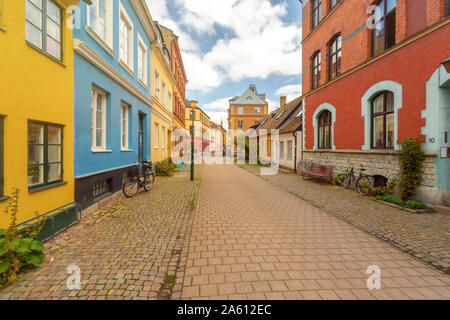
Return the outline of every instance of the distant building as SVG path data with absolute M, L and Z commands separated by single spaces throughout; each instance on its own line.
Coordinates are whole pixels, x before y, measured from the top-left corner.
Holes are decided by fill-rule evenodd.
M 255 85 L 250 85 L 249 87 L 241 96 L 235 97 L 229 100 L 230 106 L 228 110 L 228 130 L 236 130 L 241 129 L 245 131 L 261 122 L 268 113 L 268 103 L 266 100 L 266 94 L 260 94 L 258 93 Z
M 186 129 L 190 134 L 193 126 L 194 130 L 194 135 L 195 139 L 202 141 L 202 148 L 204 149 L 210 142 L 205 135 L 206 131 L 212 128 L 211 123 L 210 117 L 198 106 L 198 101 L 192 100 L 193 101 L 186 100 Z

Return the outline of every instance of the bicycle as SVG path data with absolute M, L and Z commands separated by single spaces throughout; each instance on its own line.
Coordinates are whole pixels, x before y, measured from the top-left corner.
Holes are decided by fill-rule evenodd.
M 348 172 L 344 182 L 344 186 L 347 190 L 353 182 L 355 187 L 363 196 L 367 196 L 369 193 L 369 189 L 371 185 L 371 176 L 363 173 L 367 170 L 363 168 L 360 169 L 360 173 L 358 179 L 356 179 L 354 171 L 354 170 L 353 166 L 349 172 Z
M 153 188 L 155 180 L 155 174 L 153 171 L 153 167 L 151 162 L 142 162 L 137 165 L 138 172 L 138 176 L 128 177 L 123 184 L 123 194 L 128 198 L 132 198 L 138 193 L 139 189 L 143 187 L 146 192 L 148 192 Z

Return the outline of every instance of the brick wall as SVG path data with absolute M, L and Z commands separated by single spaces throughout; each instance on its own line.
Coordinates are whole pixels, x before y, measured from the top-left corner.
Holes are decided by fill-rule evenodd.
M 367 11 L 368 6 L 376 2 L 372 0 L 368 1 L 362 0 L 343 0 L 330 12 L 328 6 L 329 0 L 322 0 L 322 23 L 311 32 L 311 1 L 308 0 L 303 8 L 303 39 L 302 50 L 303 72 L 302 76 L 304 92 L 306 93 L 311 90 L 311 59 L 314 53 L 320 50 L 322 57 L 320 80 L 321 85 L 328 81 L 328 62 L 325 56 L 328 52 L 328 46 L 329 42 L 337 33 L 341 33 L 343 41 L 342 48 L 342 57 L 341 74 L 362 63 L 371 57 L 371 30 L 364 26 L 369 18 Z M 397 4 L 396 15 L 396 42 L 399 42 L 407 37 L 407 8 L 409 0 L 399 0 Z M 426 25 L 429 26 L 441 20 L 444 16 L 444 0 L 411 0 L 414 1 L 426 1 Z

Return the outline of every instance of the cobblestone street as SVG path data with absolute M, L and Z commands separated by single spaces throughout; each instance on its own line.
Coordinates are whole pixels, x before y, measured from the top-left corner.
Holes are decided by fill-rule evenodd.
M 186 261 L 188 238 L 194 212 L 194 203 L 200 181 L 189 182 L 189 172 L 183 172 L 169 178 L 158 177 L 154 189 L 148 193 L 142 191 L 134 198 L 116 203 L 97 212 L 82 218 L 80 223 L 45 244 L 46 262 L 34 271 L 27 274 L 10 286 L 0 291 L 0 299 L 133 299 L 176 299 L 180 297 Z M 81 290 L 68 291 L 66 284 L 68 276 L 67 267 L 72 264 L 77 265 L 81 271 Z
M 158 178 L 154 189 L 149 193 L 142 192 L 134 198 L 118 202 L 95 213 L 85 216 L 79 224 L 46 243 L 46 262 L 37 269 L 22 276 L 12 285 L 0 291 L 0 299 L 274 299 L 450 299 L 450 277 L 427 264 L 326 212 L 273 184 L 235 165 L 198 167 L 196 182 L 190 182 L 188 171 L 168 178 Z M 68 290 L 66 283 L 68 278 L 67 267 L 73 263 L 81 269 L 81 290 Z M 381 290 L 368 290 L 366 269 L 373 265 L 381 267 Z
M 406 299 L 450 298 L 450 277 L 386 243 L 331 215 L 288 192 L 237 166 L 223 166 L 204 166 L 189 250 L 182 297 L 188 299 Z M 366 269 L 374 264 L 381 268 L 381 290 L 368 290 L 366 283 L 368 276 Z M 329 195 L 329 201 L 339 203 Z
M 447 273 L 450 274 L 450 215 L 438 212 L 432 213 L 416 214 L 397 209 L 365 198 L 351 190 L 346 190 L 342 187 L 319 182 L 312 180 L 303 180 L 301 176 L 280 171 L 276 176 L 263 176 L 264 179 L 288 192 L 293 194 L 338 217 L 347 221 L 361 229 L 382 239 Z M 242 167 L 252 173 L 259 175 L 259 168 L 247 165 Z

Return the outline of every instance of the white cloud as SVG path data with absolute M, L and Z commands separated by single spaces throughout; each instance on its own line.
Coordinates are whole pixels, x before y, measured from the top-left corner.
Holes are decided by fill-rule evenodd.
M 166 0 L 147 0 L 150 9 L 153 16 L 180 36 L 180 45 L 189 81 L 188 88 L 192 90 L 208 91 L 218 87 L 226 80 L 237 81 L 249 77 L 266 79 L 271 74 L 287 75 L 299 75 L 301 71 L 301 25 L 284 23 L 284 19 L 287 13 L 286 4 L 273 4 L 267 0 L 207 0 L 175 0 L 175 4 L 178 9 L 180 20 L 175 21 L 170 17 L 167 9 Z M 192 39 L 192 36 L 214 35 L 216 31 L 215 26 L 230 30 L 231 37 L 226 39 L 219 39 L 208 52 L 201 52 Z
M 287 96 L 287 101 L 289 102 L 297 98 L 302 95 L 302 85 L 300 84 L 295 84 L 293 85 L 287 85 L 280 88 L 276 91 L 276 94 L 282 96 Z
M 227 111 L 229 107 L 229 100 L 233 97 L 226 97 L 224 98 L 220 98 L 212 102 L 205 104 L 202 108 L 210 117 L 212 121 L 217 122 L 215 123 L 220 124 L 222 119 L 222 122 L 225 129 L 228 129 L 228 120 L 227 122 L 228 115 Z

